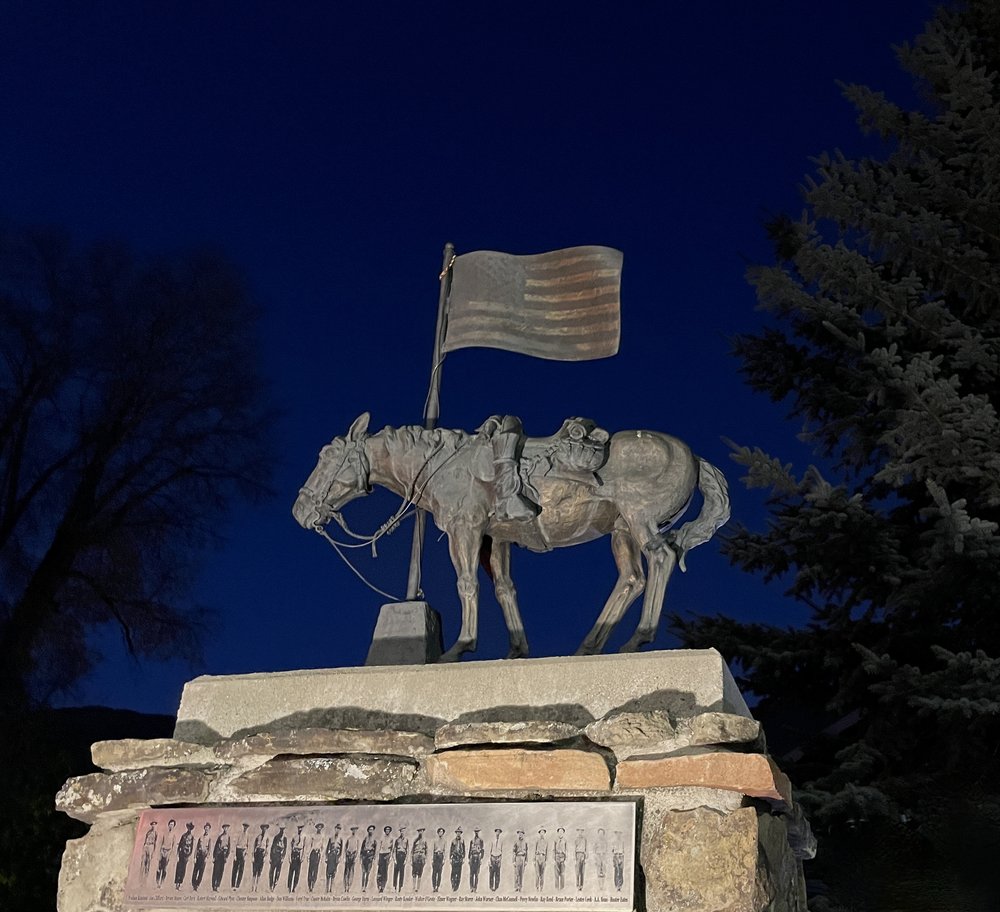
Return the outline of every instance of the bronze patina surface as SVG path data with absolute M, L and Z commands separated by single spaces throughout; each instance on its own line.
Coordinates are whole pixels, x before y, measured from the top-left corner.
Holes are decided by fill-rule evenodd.
M 510 638 L 510 657 L 526 656 L 528 647 L 510 572 L 510 544 L 541 552 L 609 536 L 620 578 L 578 653 L 599 653 L 629 606 L 644 591 L 645 597 L 638 628 L 622 649 L 630 652 L 653 640 L 658 626 L 666 585 L 676 564 L 684 568 L 685 552 L 709 539 L 729 518 L 728 488 L 723 474 L 675 437 L 653 431 L 629 430 L 610 435 L 583 419 L 569 419 L 555 436 L 521 441 L 511 454 L 506 444 L 521 425 L 515 418 L 494 416 L 476 433 L 409 426 L 368 433 L 369 414 L 362 414 L 344 437 L 336 438 L 321 451 L 319 462 L 300 492 L 292 512 L 303 528 L 321 531 L 345 505 L 379 484 L 433 515 L 436 525 L 447 535 L 462 608 L 462 627 L 457 641 L 441 660 L 448 661 L 476 648 L 478 613 L 478 568 L 487 535 L 491 544 L 487 552 L 497 597 L 503 611 Z M 697 489 L 704 500 L 698 516 L 673 531 L 661 531 L 681 518 Z

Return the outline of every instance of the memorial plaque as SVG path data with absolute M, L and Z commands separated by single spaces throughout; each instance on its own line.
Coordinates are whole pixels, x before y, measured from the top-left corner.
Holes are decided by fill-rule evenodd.
M 388 906 L 417 910 L 490 904 L 497 909 L 549 909 L 585 903 L 591 909 L 632 909 L 634 892 L 635 807 L 633 802 L 546 801 L 461 804 L 167 808 L 142 812 L 126 880 L 126 906 L 133 908 L 253 907 L 330 910 Z

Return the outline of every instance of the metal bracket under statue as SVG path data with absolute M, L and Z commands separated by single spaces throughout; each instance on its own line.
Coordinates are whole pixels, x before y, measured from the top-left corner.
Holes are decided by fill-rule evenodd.
M 528 647 L 510 572 L 510 545 L 517 544 L 536 552 L 579 544 L 609 535 L 619 577 L 595 624 L 579 648 L 578 654 L 599 653 L 630 605 L 644 590 L 645 596 L 638 628 L 621 651 L 633 651 L 655 639 L 668 578 L 687 551 L 707 541 L 729 518 L 728 484 L 720 470 L 691 452 L 687 445 L 673 436 L 646 430 L 628 430 L 609 435 L 585 419 L 568 419 L 552 438 L 523 438 L 518 419 L 508 416 L 491 417 L 477 432 L 408 426 L 368 433 L 369 413 L 356 418 L 346 436 L 334 438 L 321 452 L 318 463 L 298 496 L 292 512 L 303 528 L 321 531 L 349 502 L 369 492 L 373 484 L 384 487 L 431 514 L 448 541 L 462 607 L 462 625 L 457 641 L 440 659 L 448 662 L 477 647 L 478 569 L 481 554 L 489 560 L 495 591 L 509 631 L 511 657 L 526 656 Z M 697 487 L 704 500 L 698 516 L 673 531 L 665 531 L 682 517 Z

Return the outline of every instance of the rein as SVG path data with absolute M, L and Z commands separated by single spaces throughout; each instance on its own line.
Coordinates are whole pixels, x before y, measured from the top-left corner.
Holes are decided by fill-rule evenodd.
M 333 511 L 331 516 L 348 536 L 357 539 L 357 543 L 339 542 L 329 535 L 323 525 L 316 523 L 312 528 L 328 542 L 348 567 L 364 584 L 377 593 L 396 602 L 402 599 L 375 586 L 353 565 L 342 549 L 355 549 L 371 546 L 372 558 L 378 558 L 376 542 L 383 537 L 393 533 L 403 520 L 416 513 L 416 503 L 436 473 L 462 450 L 468 441 L 463 441 L 430 473 L 417 490 L 417 485 L 421 474 L 444 447 L 440 442 L 427 456 L 415 475 L 408 494 L 403 497 L 400 507 L 371 535 L 359 534 L 350 529 L 340 511 Z M 355 442 L 359 486 L 359 490 L 370 491 L 370 463 L 364 448 L 365 439 Z M 348 450 L 332 477 L 335 479 L 352 454 Z

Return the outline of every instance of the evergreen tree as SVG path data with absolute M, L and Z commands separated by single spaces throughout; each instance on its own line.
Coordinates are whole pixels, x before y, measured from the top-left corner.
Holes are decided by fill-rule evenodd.
M 940 802 L 995 782 L 1000 769 L 1000 268 L 1000 11 L 986 0 L 939 11 L 914 43 L 898 49 L 899 58 L 920 91 L 921 104 L 908 111 L 870 88 L 851 84 L 843 90 L 881 151 L 871 156 L 822 155 L 804 190 L 806 211 L 798 221 L 782 216 L 767 225 L 778 263 L 748 273 L 769 324 L 757 334 L 737 338 L 735 348 L 751 387 L 788 404 L 819 464 L 796 474 L 790 464 L 758 449 L 736 448 L 748 486 L 769 488 L 770 522 L 763 532 L 739 527 L 724 545 L 734 565 L 786 583 L 788 595 L 810 607 L 811 621 L 799 630 L 740 623 L 721 617 L 672 620 L 691 646 L 716 645 L 743 670 L 742 684 L 760 697 L 758 716 L 787 726 L 786 764 L 802 788 L 801 799 L 820 830 L 847 819 L 921 817 Z

